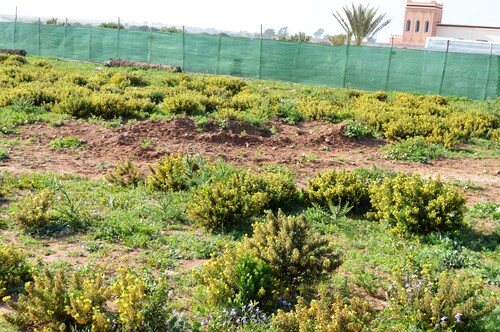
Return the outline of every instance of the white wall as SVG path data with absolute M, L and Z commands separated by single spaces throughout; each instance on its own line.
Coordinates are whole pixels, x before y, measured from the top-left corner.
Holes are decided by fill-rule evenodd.
M 443 37 L 476 41 L 486 41 L 496 43 L 500 43 L 500 29 L 477 28 L 469 27 L 461 27 L 441 26 L 437 25 L 436 37 Z

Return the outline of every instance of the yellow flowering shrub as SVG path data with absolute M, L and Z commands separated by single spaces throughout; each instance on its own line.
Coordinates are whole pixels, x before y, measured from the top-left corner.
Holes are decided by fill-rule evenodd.
M 392 228 L 392 232 L 403 235 L 418 234 L 426 234 L 436 231 L 454 231 L 462 226 L 466 201 L 463 195 L 453 187 L 438 180 L 424 180 L 418 175 L 409 176 L 402 173 L 393 178 L 385 178 L 380 184 L 376 183 L 372 186 L 370 191 L 371 202 L 374 212 L 368 213 L 368 217 L 388 223 Z
M 318 299 L 312 299 L 309 304 L 305 299 L 300 298 L 293 311 L 287 312 L 279 310 L 273 318 L 272 324 L 278 331 L 289 332 L 295 331 L 300 332 L 312 331 L 319 332 L 354 332 L 369 331 L 370 324 L 374 319 L 376 315 L 375 311 L 372 305 L 365 300 L 355 296 L 346 299 L 339 294 L 327 294 L 321 293 Z
M 53 193 L 50 189 L 45 189 L 36 194 L 28 193 L 22 201 L 18 203 L 17 209 L 11 214 L 13 221 L 21 228 L 35 229 L 44 227 L 50 222 L 51 216 L 50 208 L 51 208 L 53 201 Z

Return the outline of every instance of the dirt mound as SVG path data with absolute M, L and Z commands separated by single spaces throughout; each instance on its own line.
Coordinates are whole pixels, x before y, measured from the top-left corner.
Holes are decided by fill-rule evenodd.
M 426 177 L 435 177 L 439 174 L 443 180 L 476 183 L 482 190 L 467 192 L 473 201 L 483 201 L 487 199 L 499 202 L 500 181 L 498 159 L 444 159 L 428 164 L 391 162 L 384 159 L 378 148 L 386 143 L 382 140 L 368 138 L 361 140 L 346 137 L 341 133 L 342 124 L 334 124 L 324 121 L 305 122 L 292 126 L 275 119 L 266 128 L 255 128 L 248 124 L 229 121 L 222 128 L 213 122 L 199 128 L 190 118 L 174 118 L 170 120 L 150 120 L 126 124 L 116 128 L 106 127 L 102 124 L 70 120 L 65 121 L 64 125 L 57 127 L 41 122 L 19 128 L 21 143 L 12 146 L 8 152 L 10 158 L 0 165 L 0 169 L 16 172 L 33 171 L 49 171 L 79 174 L 95 178 L 103 176 L 108 168 L 125 159 L 130 159 L 140 166 L 141 171 L 148 172 L 147 164 L 152 164 L 166 154 L 180 151 L 186 154 L 200 153 L 210 159 L 221 158 L 234 164 L 254 167 L 270 164 L 279 164 L 291 168 L 298 174 L 299 184 L 303 185 L 318 172 L 333 168 L 350 170 L 359 167 L 370 168 L 374 166 L 412 173 L 419 173 Z M 76 137 L 86 142 L 86 147 L 78 149 L 52 149 L 49 143 L 56 138 Z

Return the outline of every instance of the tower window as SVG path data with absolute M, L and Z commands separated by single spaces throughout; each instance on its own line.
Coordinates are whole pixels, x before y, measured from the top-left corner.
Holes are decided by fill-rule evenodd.
M 420 28 L 420 21 L 417 21 L 416 23 L 415 32 L 419 32 Z
M 411 21 L 409 20 L 407 20 L 406 25 L 406 30 L 408 33 L 411 29 Z
M 426 34 L 427 33 L 429 32 L 430 25 L 429 21 L 427 21 L 425 22 L 425 26 L 424 30 Z

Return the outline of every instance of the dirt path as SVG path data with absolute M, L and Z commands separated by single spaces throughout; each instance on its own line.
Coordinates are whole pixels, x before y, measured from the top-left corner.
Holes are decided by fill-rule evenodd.
M 0 165 L 0 170 L 7 170 L 12 172 L 43 171 L 78 174 L 94 178 L 102 177 L 110 166 L 128 158 L 134 161 L 147 174 L 148 166 L 166 154 L 181 151 L 186 154 L 200 153 L 212 159 L 219 157 L 236 165 L 259 166 L 270 164 L 280 164 L 291 168 L 297 173 L 299 184 L 303 185 L 318 172 L 333 168 L 349 170 L 360 167 L 369 168 L 376 167 L 421 174 L 425 177 L 434 177 L 440 176 L 442 180 L 459 182 L 460 186 L 473 188 L 466 192 L 470 203 L 489 200 L 500 203 L 500 158 L 480 159 L 445 159 L 436 161 L 430 164 L 392 162 L 384 159 L 378 148 L 385 144 L 382 140 L 370 139 L 358 140 L 345 137 L 341 132 L 341 124 L 333 124 L 323 121 L 306 122 L 294 127 L 275 120 L 270 126 L 271 130 L 260 130 L 244 124 L 232 122 L 223 130 L 211 123 L 203 128 L 197 128 L 192 120 L 187 118 L 175 118 L 167 121 L 151 120 L 125 125 L 119 128 L 106 128 L 101 124 L 66 120 L 64 126 L 54 127 L 42 122 L 19 128 L 20 134 L 13 136 L 19 138 L 21 142 L 12 146 L 9 151 L 9 159 Z M 68 149 L 57 150 L 50 148 L 49 143 L 57 137 L 77 137 L 86 142 L 87 148 L 74 150 Z

